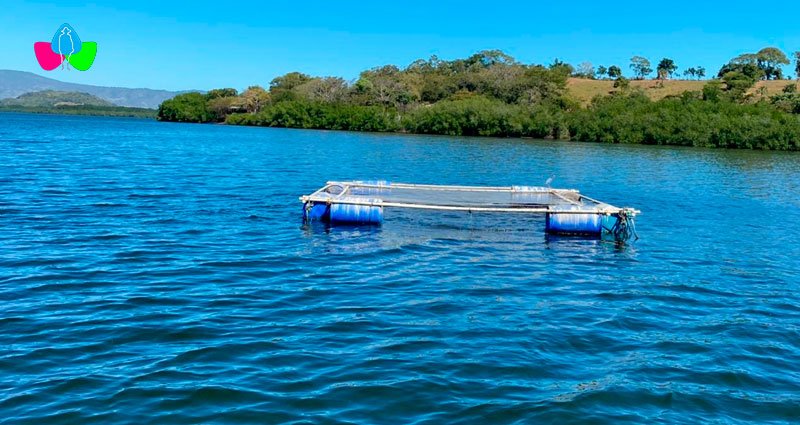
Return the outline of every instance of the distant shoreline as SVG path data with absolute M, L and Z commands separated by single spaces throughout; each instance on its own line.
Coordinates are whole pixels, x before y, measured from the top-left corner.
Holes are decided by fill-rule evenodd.
M 653 63 L 641 56 L 632 56 L 630 66 L 634 79 L 625 78 L 619 65 L 597 66 L 582 62 L 577 68 L 556 59 L 550 65 L 521 63 L 500 50 L 483 50 L 463 59 L 443 60 L 435 56 L 415 61 L 404 67 L 385 65 L 363 70 L 355 82 L 332 76 L 315 77 L 294 71 L 273 79 L 267 88 L 255 85 L 241 92 L 233 88 L 220 88 L 201 93 L 185 93 L 160 103 L 157 119 L 161 121 L 220 123 L 238 125 L 396 133 L 436 134 L 454 136 L 525 137 L 589 142 L 800 151 L 800 94 L 797 82 L 786 79 L 781 67 L 791 62 L 778 48 L 768 47 L 730 59 L 709 81 L 704 67 L 687 67 L 681 75 L 674 60 L 665 58 Z M 800 52 L 796 52 L 796 74 L 800 75 Z
M 288 100 L 267 104 L 258 113 L 232 113 L 220 121 L 212 120 L 202 121 L 173 119 L 159 115 L 159 121 L 326 130 L 332 130 L 395 134 L 420 134 L 454 136 L 477 136 L 507 138 L 529 138 L 549 140 L 738 149 L 800 151 L 800 115 L 780 112 L 770 103 L 740 104 L 724 101 L 706 101 L 699 94 L 690 92 L 653 101 L 640 91 L 633 89 L 595 99 L 590 106 L 565 109 L 519 105 L 508 105 L 483 97 L 475 97 L 453 101 L 444 101 L 408 112 L 377 106 L 348 105 L 304 100 Z M 188 108 L 196 106 L 190 102 Z
M 157 110 L 144 108 L 122 107 L 81 106 L 38 107 L 10 106 L 0 106 L 0 113 L 24 113 L 41 114 L 64 115 L 104 116 L 150 119 L 155 119 L 157 115 Z

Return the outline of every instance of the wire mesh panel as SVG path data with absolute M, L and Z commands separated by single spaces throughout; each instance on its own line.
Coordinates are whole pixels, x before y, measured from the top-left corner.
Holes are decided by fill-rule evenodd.
M 546 232 L 554 234 L 578 234 L 611 235 L 617 238 L 625 239 L 636 234 L 632 218 L 640 211 L 630 208 L 620 208 L 589 198 L 572 189 L 555 189 L 547 187 L 517 186 L 488 186 L 484 187 L 468 186 L 392 183 L 384 181 L 351 181 L 347 182 L 328 182 L 324 187 L 309 195 L 299 197 L 305 206 L 304 217 L 307 221 L 320 220 L 332 223 L 379 224 L 383 221 L 385 207 L 441 211 L 480 213 L 513 213 L 546 214 Z
M 352 181 L 354 182 L 330 182 L 323 188 L 306 198 L 313 200 L 324 200 L 331 203 L 358 203 L 379 202 L 386 206 L 413 208 L 479 210 L 483 209 L 492 210 L 487 212 L 540 209 L 544 212 L 547 207 L 560 205 L 593 208 L 610 206 L 586 197 L 575 190 L 527 186 L 489 187 L 428 185 L 397 183 Z

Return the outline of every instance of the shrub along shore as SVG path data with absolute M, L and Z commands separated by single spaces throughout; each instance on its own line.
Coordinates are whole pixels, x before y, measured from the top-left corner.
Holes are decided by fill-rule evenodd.
M 795 85 L 788 82 L 780 93 L 770 95 L 752 89 L 759 79 L 783 79 L 779 64 L 789 63 L 770 47 L 757 53 L 738 57 L 722 67 L 717 78 L 707 82 L 700 91 L 688 91 L 653 101 L 641 89 L 632 87 L 617 67 L 599 67 L 605 74 L 598 76 L 591 65 L 583 64 L 577 70 L 559 60 L 549 66 L 521 64 L 499 51 L 482 51 L 466 59 L 443 61 L 436 58 L 416 61 L 404 69 L 388 66 L 366 70 L 352 85 L 337 77 L 314 78 L 300 73 L 290 73 L 272 80 L 269 91 L 254 85 L 240 94 L 234 89 L 217 89 L 204 94 L 186 93 L 164 102 L 158 110 L 158 120 L 185 122 L 222 122 L 233 125 L 242 125 L 380 132 L 402 132 L 462 136 L 531 137 L 593 142 L 650 144 L 753 149 L 800 150 L 800 98 Z M 606 94 L 596 96 L 586 107 L 570 97 L 567 88 L 568 77 L 612 79 L 615 88 Z M 659 63 L 657 85 L 663 85 L 677 68 L 672 60 L 664 59 Z M 646 59 L 636 56 L 630 66 L 641 79 L 651 72 Z

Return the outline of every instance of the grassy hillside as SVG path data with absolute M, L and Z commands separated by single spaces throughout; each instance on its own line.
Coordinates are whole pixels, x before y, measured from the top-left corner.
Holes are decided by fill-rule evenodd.
M 43 107 L 74 106 L 93 106 L 112 107 L 117 106 L 112 103 L 95 96 L 83 92 L 63 91 L 47 90 L 23 94 L 15 98 L 1 100 L 0 105 L 5 106 L 32 107 Z
M 704 80 L 668 80 L 663 82 L 663 87 L 659 87 L 661 82 L 653 80 L 631 80 L 630 86 L 642 89 L 645 94 L 653 100 L 658 100 L 671 95 L 678 95 L 685 91 L 701 91 L 703 87 L 708 81 Z M 567 83 L 567 87 L 569 96 L 579 101 L 582 105 L 587 105 L 596 95 L 606 95 L 616 90 L 613 86 L 614 82 L 610 80 L 597 80 L 574 78 L 570 78 Z M 759 81 L 750 92 L 755 94 L 760 93 L 763 87 L 766 91 L 766 96 L 777 94 L 788 84 L 796 83 L 796 81 L 784 80 L 772 80 L 770 81 Z

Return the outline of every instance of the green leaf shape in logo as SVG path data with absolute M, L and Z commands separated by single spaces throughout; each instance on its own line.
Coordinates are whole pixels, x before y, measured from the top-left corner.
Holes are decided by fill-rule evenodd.
M 97 52 L 97 42 L 83 42 L 81 50 L 77 53 L 71 55 L 68 59 L 70 64 L 76 69 L 83 71 L 88 70 L 92 65 Z

